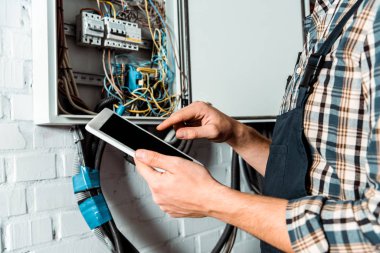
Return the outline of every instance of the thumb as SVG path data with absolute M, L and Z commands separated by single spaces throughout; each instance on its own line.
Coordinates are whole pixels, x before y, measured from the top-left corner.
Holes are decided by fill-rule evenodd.
M 153 181 L 154 181 L 158 174 L 161 174 L 155 170 L 151 167 L 147 165 L 135 158 L 134 160 L 136 165 L 136 169 L 138 172 L 148 183 L 149 184 Z
M 145 150 L 140 149 L 136 151 L 135 155 L 136 159 L 134 160 L 138 160 L 146 165 L 150 166 L 153 170 L 156 169 L 161 169 L 172 173 L 176 170 L 178 162 L 179 157 L 169 156 L 163 155 L 153 151 Z

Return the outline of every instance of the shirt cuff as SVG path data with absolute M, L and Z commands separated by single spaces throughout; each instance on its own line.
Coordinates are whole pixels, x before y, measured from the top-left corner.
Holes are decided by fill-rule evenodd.
M 329 248 L 323 229 L 323 225 L 320 218 L 323 206 L 326 199 L 321 196 L 308 196 L 303 198 L 289 201 L 287 206 L 286 215 L 286 219 L 289 237 L 291 241 L 292 247 L 295 252 L 327 252 Z

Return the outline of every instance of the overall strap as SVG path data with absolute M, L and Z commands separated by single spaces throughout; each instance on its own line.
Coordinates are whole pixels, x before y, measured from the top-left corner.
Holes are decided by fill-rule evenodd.
M 364 0 L 358 0 L 349 11 L 345 14 L 341 20 L 330 34 L 326 40 L 320 48 L 316 53 L 310 55 L 305 71 L 304 76 L 301 82 L 300 87 L 308 88 L 314 84 L 319 74 L 319 72 L 323 65 L 325 60 L 325 56 L 330 52 L 332 47 L 342 32 L 345 25 L 352 16 L 358 9 L 363 1 Z

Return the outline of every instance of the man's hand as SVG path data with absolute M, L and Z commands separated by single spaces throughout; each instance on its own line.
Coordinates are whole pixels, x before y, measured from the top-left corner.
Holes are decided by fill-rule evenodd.
M 173 126 L 176 131 L 176 135 L 178 139 L 190 139 L 205 138 L 217 142 L 225 142 L 231 146 L 238 154 L 262 175 L 265 175 L 265 170 L 269 153 L 269 149 L 270 141 L 261 135 L 255 130 L 252 128 L 247 126 L 224 114 L 205 102 L 194 102 L 188 106 L 174 113 L 167 119 L 157 126 L 157 130 L 163 130 Z
M 208 211 L 210 207 L 207 198 L 217 192 L 223 186 L 213 179 L 206 169 L 200 165 L 181 158 L 162 155 L 155 152 L 144 150 L 137 150 L 135 156 L 135 161 L 137 170 L 144 178 L 147 182 L 152 193 L 154 201 L 158 204 L 163 211 L 174 217 L 203 217 L 208 215 Z M 153 168 L 159 168 L 166 171 L 162 174 Z
M 261 196 L 242 193 L 231 189 L 220 184 L 214 180 L 205 168 L 195 163 L 176 157 L 162 155 L 155 152 L 144 150 L 137 150 L 135 157 L 136 168 L 141 175 L 145 178 L 152 192 L 154 201 L 159 205 L 161 209 L 173 217 L 213 217 L 238 227 L 271 244 L 286 252 L 291 251 L 290 239 L 287 230 L 285 212 L 288 201 Z M 154 168 L 165 169 L 164 173 L 157 172 Z
M 190 139 L 205 138 L 217 142 L 224 142 L 234 137 L 233 137 L 235 125 L 239 123 L 206 103 L 202 102 L 194 102 L 188 106 L 174 113 L 157 127 L 158 130 L 163 130 L 171 126 L 173 126 L 176 130 L 176 136 L 180 139 Z

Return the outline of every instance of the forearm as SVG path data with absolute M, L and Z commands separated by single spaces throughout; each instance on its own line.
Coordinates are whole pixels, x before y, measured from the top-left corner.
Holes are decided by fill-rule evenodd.
M 265 171 L 268 158 L 269 152 L 270 141 L 266 138 L 260 134 L 254 129 L 236 121 L 234 123 L 234 132 L 231 138 L 227 142 L 245 161 L 258 171 L 261 175 L 265 175 Z
M 286 252 L 292 252 L 291 245 L 287 230 L 286 221 L 286 212 L 287 200 L 278 199 L 255 195 L 247 194 L 232 190 L 224 186 L 218 186 L 209 196 L 207 200 L 206 211 L 207 216 L 213 217 L 238 227 L 244 230 L 258 238 Z

